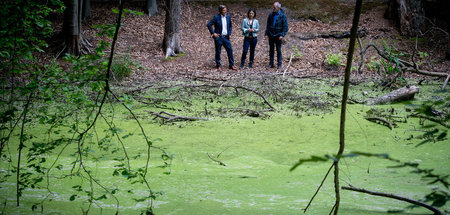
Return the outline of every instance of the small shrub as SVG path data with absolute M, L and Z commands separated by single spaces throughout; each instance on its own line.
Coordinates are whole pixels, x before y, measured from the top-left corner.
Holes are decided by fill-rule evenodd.
M 372 56 L 370 59 L 370 60 L 366 65 L 367 69 L 371 71 L 376 71 L 379 66 L 379 64 L 378 60 L 376 56 Z
M 112 75 L 114 80 L 119 81 L 123 80 L 125 78 L 130 76 L 133 66 L 135 66 L 137 64 L 131 59 L 129 54 L 125 54 L 125 55 L 118 56 L 116 60 L 114 60 L 111 66 Z
M 329 65 L 334 66 L 343 66 L 346 65 L 342 63 L 345 59 L 345 57 L 341 54 L 343 53 L 329 53 L 326 58 L 325 60 Z
M 293 59 L 298 59 L 302 57 L 303 56 L 302 52 L 299 51 L 297 47 L 298 46 L 293 45 L 295 46 L 292 46 L 293 52 L 293 56 L 292 54 Z

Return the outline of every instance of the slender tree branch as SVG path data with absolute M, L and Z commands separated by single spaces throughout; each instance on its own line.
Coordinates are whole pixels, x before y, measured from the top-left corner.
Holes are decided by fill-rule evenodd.
M 210 153 L 206 153 L 209 158 L 213 161 L 218 163 L 219 164 L 223 166 L 226 166 L 226 164 L 220 161 L 213 158 L 208 154 Z
M 450 79 L 450 74 L 449 74 L 446 79 L 442 87 L 442 91 L 443 90 L 447 87 L 446 86 Z
M 288 64 L 286 68 L 283 73 L 282 77 L 283 77 L 284 79 L 285 75 L 290 67 L 294 53 L 291 54 L 289 59 L 290 59 Z
M 305 208 L 303 210 L 305 214 L 307 210 L 310 206 L 312 202 L 316 196 L 323 185 L 323 184 L 327 178 L 329 173 L 330 173 L 331 170 L 334 166 L 335 165 L 333 161 L 333 163 L 330 167 L 323 179 L 321 183 L 314 194 Z
M 114 133 L 117 139 L 121 145 L 124 152 L 124 154 L 127 160 L 128 171 L 131 171 L 130 159 L 128 155 L 127 151 L 124 144 L 117 131 L 114 131 Z M 108 126 L 111 130 L 114 130 L 115 126 L 111 123 L 113 122 L 109 123 L 108 121 L 104 116 L 102 113 L 101 116 L 104 120 Z
M 334 166 L 334 172 L 335 194 L 336 198 L 335 203 L 334 215 L 337 215 L 338 213 L 340 201 L 339 174 L 339 167 L 338 163 L 343 153 L 345 146 L 345 128 L 346 108 L 348 96 L 350 78 L 352 62 L 353 58 L 354 48 L 357 32 L 360 14 L 361 14 L 362 0 L 357 0 L 356 3 L 351 32 L 351 34 L 348 52 L 347 59 L 347 63 L 345 73 L 344 85 L 343 94 L 341 105 L 340 133 L 339 149 L 336 157 L 337 159 Z
M 430 205 L 420 201 L 415 200 L 400 196 L 388 193 L 377 192 L 368 190 L 361 188 L 357 188 L 350 185 L 350 187 L 342 186 L 342 189 L 345 190 L 349 190 L 353 191 L 360 192 L 372 195 L 385 197 L 395 199 L 417 205 L 421 206 L 431 211 L 435 214 L 438 215 L 442 215 L 443 213 L 438 209 Z
M 30 105 L 33 94 L 33 92 L 31 92 L 28 97 L 27 102 L 25 105 L 23 113 L 23 118 L 21 127 L 21 131 L 19 139 L 20 143 L 19 142 L 18 152 L 17 171 L 16 191 L 16 203 L 18 207 L 20 204 L 20 197 L 22 193 L 20 189 L 20 172 L 21 156 L 22 150 L 24 147 L 24 143 L 25 139 L 24 134 L 24 130 L 27 118 L 27 114 L 29 110 L 29 105 Z

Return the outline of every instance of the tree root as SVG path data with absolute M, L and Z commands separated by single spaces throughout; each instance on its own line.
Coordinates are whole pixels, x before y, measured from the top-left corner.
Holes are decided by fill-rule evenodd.
M 438 209 L 430 205 L 420 201 L 415 200 L 400 196 L 388 193 L 377 192 L 364 189 L 360 188 L 357 188 L 350 185 L 350 187 L 342 186 L 341 188 L 344 190 L 349 190 L 353 191 L 360 192 L 372 195 L 379 196 L 396 199 L 402 201 L 421 206 L 431 211 L 436 215 L 443 215 L 443 212 L 442 212 Z
M 190 121 L 205 120 L 209 120 L 206 118 L 194 117 L 190 117 L 180 116 L 163 111 L 159 112 L 159 113 L 151 111 L 146 111 L 155 116 L 155 118 L 161 118 L 165 121 L 167 122 L 178 121 Z

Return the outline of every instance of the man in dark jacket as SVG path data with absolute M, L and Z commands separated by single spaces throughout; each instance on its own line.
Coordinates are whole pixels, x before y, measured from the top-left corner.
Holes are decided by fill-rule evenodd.
M 275 2 L 273 6 L 273 12 L 268 16 L 265 34 L 269 41 L 270 49 L 269 53 L 270 59 L 269 67 L 274 69 L 274 46 L 276 45 L 278 69 L 281 70 L 282 62 L 282 49 L 281 51 L 282 40 L 285 36 L 288 31 L 288 26 L 287 17 L 284 12 L 281 8 L 281 4 L 279 2 Z
M 215 15 L 207 24 L 207 26 L 211 35 L 214 40 L 215 48 L 215 60 L 218 71 L 221 71 L 221 65 L 220 60 L 221 50 L 222 44 L 227 52 L 229 63 L 229 68 L 233 70 L 238 70 L 234 65 L 234 61 L 232 47 L 230 41 L 230 37 L 232 29 L 232 25 L 231 18 L 227 13 L 227 8 L 223 5 L 219 5 L 219 14 Z M 214 26 L 214 29 L 211 27 Z

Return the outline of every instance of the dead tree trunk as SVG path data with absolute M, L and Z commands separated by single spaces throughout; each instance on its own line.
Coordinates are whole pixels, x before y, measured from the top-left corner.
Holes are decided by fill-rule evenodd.
M 165 49 L 165 58 L 171 56 L 175 56 L 180 53 L 184 53 L 180 43 L 180 39 L 179 32 L 180 28 L 181 6 L 181 0 L 165 0 L 165 11 L 166 9 L 165 27 L 163 45 L 163 49 Z
M 419 87 L 414 86 L 410 86 L 408 87 L 404 87 L 393 91 L 378 98 L 373 99 L 366 101 L 366 105 L 382 104 L 399 101 L 406 100 L 414 98 L 414 94 L 419 93 Z
M 157 14 L 158 12 L 157 4 L 156 0 L 146 0 L 146 2 L 144 8 L 144 13 L 148 15 L 149 16 L 153 16 Z
M 388 6 L 385 16 L 387 18 L 394 19 L 399 28 L 402 35 L 409 36 L 415 36 L 419 34 L 425 27 L 425 14 L 423 5 L 422 0 L 390 0 Z

